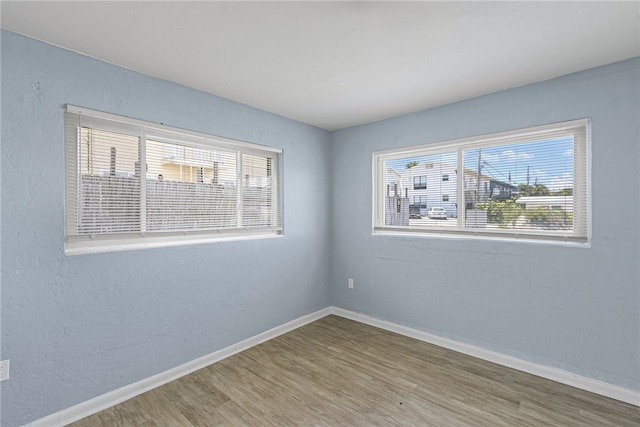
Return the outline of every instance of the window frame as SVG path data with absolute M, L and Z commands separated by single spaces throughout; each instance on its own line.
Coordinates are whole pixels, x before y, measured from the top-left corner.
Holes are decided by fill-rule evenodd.
M 121 251 L 157 247 L 177 246 L 231 240 L 257 239 L 281 236 L 284 232 L 283 220 L 282 167 L 283 149 L 276 148 L 164 125 L 67 104 L 64 109 L 65 134 L 64 139 L 64 171 L 65 175 L 64 218 L 65 222 L 64 239 L 65 255 Z M 264 156 L 271 159 L 269 167 L 272 173 L 270 207 L 270 226 L 248 226 L 240 224 L 243 216 L 239 217 L 237 226 L 230 227 L 144 231 L 144 211 L 141 206 L 141 230 L 130 232 L 113 232 L 93 234 L 83 234 L 79 232 L 78 214 L 80 195 L 80 178 L 79 163 L 81 154 L 77 151 L 79 143 L 73 133 L 74 125 L 76 129 L 84 127 L 143 138 L 138 144 L 139 158 L 147 161 L 146 152 L 146 141 L 182 144 L 186 147 L 209 150 L 214 149 L 236 153 L 237 158 L 247 155 Z M 141 176 L 140 206 L 146 205 L 146 173 Z M 236 187 L 237 194 L 242 194 L 242 180 L 237 180 Z M 241 160 L 236 160 L 236 168 L 241 175 Z M 238 212 L 242 212 L 242 198 L 238 196 L 240 207 Z
M 413 190 L 420 190 L 427 189 L 427 176 L 425 175 L 418 175 L 413 177 Z
M 590 247 L 591 237 L 591 118 L 575 120 L 470 137 L 376 151 L 372 152 L 372 235 L 401 235 L 431 237 L 484 239 L 535 242 L 575 246 Z M 506 230 L 474 228 L 465 228 L 465 189 L 463 172 L 456 174 L 457 184 L 456 198 L 459 212 L 456 227 L 404 226 L 384 225 L 384 198 L 385 162 L 415 157 L 457 153 L 457 170 L 464 168 L 463 155 L 464 150 L 528 142 L 541 141 L 563 135 L 574 135 L 573 153 L 574 177 L 573 199 L 574 211 L 574 224 L 572 232 L 540 231 L 521 229 L 510 229 Z

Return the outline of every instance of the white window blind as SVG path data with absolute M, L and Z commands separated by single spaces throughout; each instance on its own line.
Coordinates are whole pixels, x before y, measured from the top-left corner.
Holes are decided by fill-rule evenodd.
M 65 112 L 65 190 L 66 252 L 72 254 L 182 244 L 223 239 L 263 237 L 282 234 L 281 150 L 215 136 L 188 131 L 68 105 Z
M 402 233 L 538 240 L 579 243 L 588 243 L 590 231 L 589 168 L 590 120 L 579 120 L 477 137 L 392 150 L 379 151 L 373 154 L 373 233 Z M 446 210 L 446 218 L 426 216 L 430 207 Z M 416 180 L 427 185 L 415 186 Z

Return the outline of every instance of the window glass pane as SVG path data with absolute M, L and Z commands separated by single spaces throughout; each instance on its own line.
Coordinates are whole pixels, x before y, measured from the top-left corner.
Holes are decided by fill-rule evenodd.
M 464 191 L 466 203 L 465 226 L 469 228 L 484 228 L 538 231 L 573 231 L 573 136 L 565 137 L 514 144 L 485 147 L 464 151 Z
M 423 175 L 419 175 L 421 176 L 414 176 L 413 179 L 413 189 L 416 190 L 422 189 L 426 189 L 427 185 L 427 177 Z
M 457 218 L 457 212 L 456 196 L 458 182 L 454 179 L 443 181 L 443 175 L 456 176 L 456 166 L 457 156 L 456 151 L 424 156 L 410 157 L 384 161 L 384 167 L 386 171 L 385 188 L 385 225 L 419 227 L 446 227 L 455 226 L 455 221 L 445 222 L 440 220 L 447 218 Z M 438 208 L 438 215 L 429 214 L 429 208 Z M 449 195 L 446 201 L 443 197 L 444 194 Z
M 426 209 L 427 202 L 427 198 L 424 194 L 423 196 L 413 196 L 413 204 L 417 206 L 422 209 Z
M 243 226 L 266 226 L 271 225 L 272 219 L 272 213 L 271 209 L 273 202 L 273 180 L 272 159 L 268 157 L 249 155 L 242 155 L 243 197 Z
M 146 147 L 147 161 L 146 212 L 146 231 L 209 229 L 235 227 L 237 223 L 236 153 L 164 142 L 148 139 Z
M 79 188 L 80 195 L 78 233 L 91 235 L 140 231 L 140 186 L 138 152 L 139 139 L 133 136 L 82 127 L 79 130 L 79 142 L 78 146 L 80 175 Z

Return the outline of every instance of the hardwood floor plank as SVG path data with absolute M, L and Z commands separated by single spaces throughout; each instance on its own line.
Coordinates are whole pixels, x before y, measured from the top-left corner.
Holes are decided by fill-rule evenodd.
M 574 426 L 640 426 L 640 408 L 610 399 L 363 324 L 335 316 L 328 316 L 94 415 L 74 423 L 75 427 L 98 426 L 362 426 L 525 426 L 551 425 Z

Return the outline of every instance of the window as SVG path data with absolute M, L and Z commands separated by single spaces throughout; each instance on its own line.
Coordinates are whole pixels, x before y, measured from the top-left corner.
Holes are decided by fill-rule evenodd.
M 107 251 L 182 244 L 234 238 L 259 237 L 282 234 L 282 198 L 280 180 L 281 150 L 178 129 L 67 105 L 65 115 L 65 249 L 68 254 Z
M 532 128 L 373 153 L 373 230 L 375 234 L 400 233 L 537 240 L 577 243 L 589 243 L 590 206 L 589 159 L 590 120 L 584 119 Z M 406 220 L 400 215 L 395 218 L 385 217 L 385 177 L 393 175 L 400 185 L 398 193 L 415 201 L 416 183 L 435 178 L 439 185 L 429 187 L 425 196 L 430 207 L 441 203 L 451 221 L 418 221 Z M 412 170 L 427 171 L 422 177 L 411 177 Z M 410 162 L 416 166 L 410 169 L 403 167 Z M 408 183 L 413 183 L 412 187 L 406 188 Z
M 426 189 L 427 187 L 427 177 L 425 176 L 414 176 L 413 179 L 413 188 L 414 190 L 421 189 Z
M 428 208 L 427 207 L 427 197 L 425 196 L 414 196 L 413 201 L 414 199 L 414 205 L 419 206 L 419 208 L 424 209 Z

